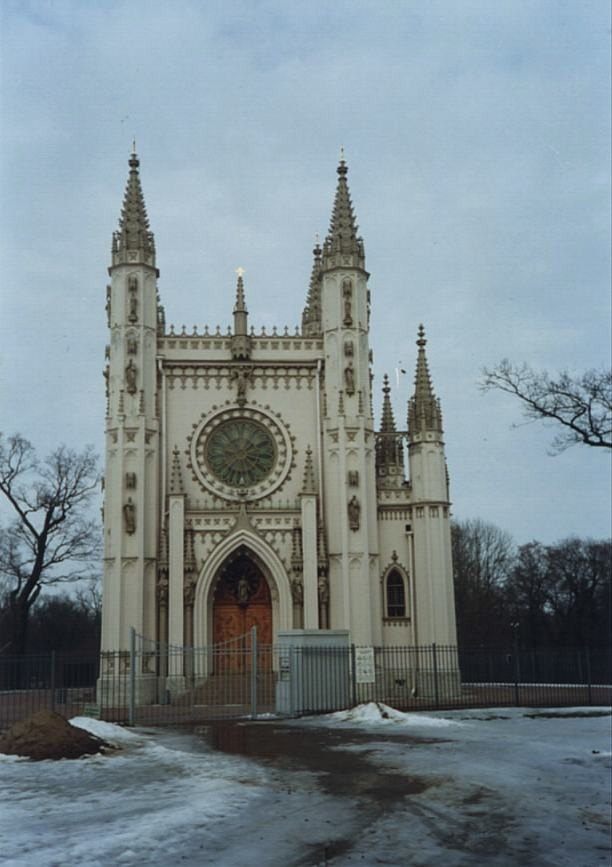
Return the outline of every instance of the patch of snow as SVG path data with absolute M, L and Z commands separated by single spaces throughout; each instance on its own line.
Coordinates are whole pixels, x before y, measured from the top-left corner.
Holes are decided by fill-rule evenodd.
M 141 736 L 130 730 L 116 724 L 110 723 L 92 718 L 83 716 L 78 716 L 69 720 L 70 724 L 74 726 L 82 729 L 100 738 L 113 745 L 118 746 L 127 742 L 133 742 L 141 740 Z
M 461 726 L 460 722 L 443 717 L 420 713 L 410 713 L 397 710 L 381 702 L 369 702 L 347 710 L 337 712 L 316 718 L 321 721 L 330 722 L 334 721 L 357 724 L 399 724 L 409 726 L 446 727 Z

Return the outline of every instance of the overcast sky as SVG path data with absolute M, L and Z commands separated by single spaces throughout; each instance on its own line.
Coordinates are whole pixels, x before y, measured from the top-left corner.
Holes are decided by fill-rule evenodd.
M 578 446 L 554 458 L 547 453 L 554 430 L 521 421 L 519 405 L 506 395 L 478 391 L 480 369 L 505 357 L 554 372 L 564 368 L 577 372 L 610 364 L 610 14 L 608 0 L 394 0 L 159 2 L 0 0 L 2 72 L 1 109 L 1 429 L 26 434 L 43 454 L 61 442 L 103 448 L 104 402 L 105 289 L 112 231 L 117 227 L 132 140 L 135 135 L 149 219 L 156 237 L 161 294 L 169 324 L 226 326 L 231 321 L 236 267 L 243 266 L 250 320 L 256 327 L 299 324 L 310 273 L 314 235 L 327 233 L 340 145 L 345 147 L 351 193 L 364 241 L 372 295 L 372 329 L 378 410 L 382 376 L 402 362 L 409 372 L 393 395 L 396 420 L 404 427 L 406 401 L 412 388 L 418 323 L 425 323 L 433 384 L 442 402 L 455 518 L 480 517 L 510 531 L 520 543 L 536 538 L 549 543 L 573 534 L 602 537 L 610 534 L 610 456 Z

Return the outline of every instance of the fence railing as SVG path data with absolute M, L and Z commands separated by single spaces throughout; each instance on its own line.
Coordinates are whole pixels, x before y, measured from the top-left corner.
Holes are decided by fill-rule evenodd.
M 0 656 L 0 729 L 45 707 L 68 717 L 84 714 L 124 723 L 157 724 L 233 718 L 275 713 L 296 715 L 341 709 L 363 702 L 378 701 L 405 710 L 508 706 L 610 705 L 612 693 L 611 650 L 567 649 L 524 650 L 491 648 L 460 649 L 452 646 L 372 647 L 293 647 L 290 656 L 271 645 L 260 645 L 253 632 L 230 643 L 200 648 L 168 646 L 135 637 L 131 649 L 92 656 L 56 653 L 14 657 Z

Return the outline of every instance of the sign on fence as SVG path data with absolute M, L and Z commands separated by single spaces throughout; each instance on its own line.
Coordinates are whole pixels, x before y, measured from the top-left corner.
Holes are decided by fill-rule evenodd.
M 356 683 L 375 683 L 374 647 L 355 647 L 355 677 Z

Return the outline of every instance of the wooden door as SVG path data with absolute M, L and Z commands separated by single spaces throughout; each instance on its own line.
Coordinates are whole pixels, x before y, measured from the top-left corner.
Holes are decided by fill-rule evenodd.
M 251 628 L 256 625 L 258 644 L 270 645 L 272 641 L 272 613 L 270 591 L 265 577 L 256 564 L 244 554 L 227 565 L 222 571 L 218 581 L 213 603 L 213 639 L 215 646 L 215 669 L 216 673 L 225 672 L 238 673 L 250 670 Z

